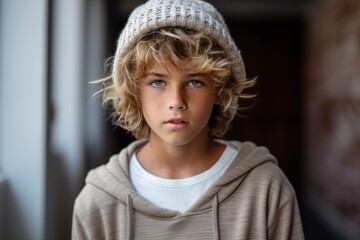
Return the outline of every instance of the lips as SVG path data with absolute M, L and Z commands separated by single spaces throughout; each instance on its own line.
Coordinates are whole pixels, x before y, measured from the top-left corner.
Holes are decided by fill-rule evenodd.
M 171 129 L 176 130 L 182 129 L 186 127 L 186 126 L 190 123 L 184 120 L 185 119 L 177 118 L 174 118 L 167 120 L 165 123 L 166 126 Z

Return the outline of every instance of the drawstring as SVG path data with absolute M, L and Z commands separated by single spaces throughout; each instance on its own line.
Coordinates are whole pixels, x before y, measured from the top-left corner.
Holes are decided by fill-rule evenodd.
M 127 240 L 131 240 L 132 236 L 131 234 L 132 232 L 131 228 L 132 222 L 132 200 L 130 195 L 128 195 L 127 202 Z
M 212 208 L 212 216 L 213 224 L 214 236 L 214 240 L 219 240 L 219 233 L 218 216 L 218 197 L 216 194 L 213 199 Z

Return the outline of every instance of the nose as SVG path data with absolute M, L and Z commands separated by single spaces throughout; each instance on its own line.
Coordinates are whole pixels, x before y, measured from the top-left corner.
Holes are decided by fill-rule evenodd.
M 174 87 L 174 88 L 170 90 L 169 105 L 169 109 L 175 111 L 182 111 L 187 109 L 186 96 L 185 90 L 180 87 Z

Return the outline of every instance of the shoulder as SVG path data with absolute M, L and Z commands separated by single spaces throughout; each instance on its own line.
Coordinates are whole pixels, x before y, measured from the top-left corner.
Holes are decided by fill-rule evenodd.
M 243 188 L 239 191 L 245 192 L 244 196 L 252 202 L 256 206 L 266 211 L 269 226 L 273 222 L 277 215 L 285 209 L 291 209 L 288 213 L 292 212 L 297 206 L 297 199 L 295 190 L 282 170 L 274 162 L 265 162 L 253 168 L 246 176 L 243 183 Z
M 112 155 L 107 163 L 90 170 L 86 176 L 85 185 L 75 200 L 74 205 L 74 211 L 78 214 L 84 215 L 85 214 L 93 214 L 97 212 L 102 214 L 110 209 L 113 204 L 121 202 L 126 202 L 126 195 L 131 193 L 133 191 L 128 175 L 128 166 L 129 158 L 135 150 L 145 142 L 143 141 L 134 141 L 125 148 L 121 150 L 119 154 Z
M 117 201 L 116 200 L 115 198 L 107 193 L 102 189 L 98 188 L 98 187 L 91 184 L 86 184 L 81 191 L 75 200 L 74 205 L 74 212 L 80 216 L 99 214 L 104 211 L 106 212 L 107 207 L 112 205 L 111 204 Z
M 72 226 L 72 239 L 105 239 L 109 235 L 118 238 L 119 234 L 124 231 L 123 227 L 113 228 L 114 221 L 122 222 L 126 215 L 126 205 L 122 202 L 93 185 L 87 184 L 82 190 L 75 201 L 73 213 Z
M 242 183 L 243 187 L 254 189 L 254 193 L 260 193 L 266 195 L 270 198 L 274 196 L 281 197 L 282 201 L 295 197 L 295 192 L 287 177 L 278 165 L 276 158 L 270 152 L 266 147 L 257 145 L 251 142 L 247 142 L 229 141 L 228 143 L 238 149 L 238 155 L 232 166 L 230 171 L 234 172 L 234 171 L 241 175 L 243 180 Z
M 295 194 L 293 187 L 284 173 L 279 167 L 278 165 L 272 162 L 268 161 L 261 164 L 255 167 L 249 172 L 247 179 L 253 183 L 251 184 L 263 186 L 271 190 L 276 192 L 280 191 L 289 196 Z

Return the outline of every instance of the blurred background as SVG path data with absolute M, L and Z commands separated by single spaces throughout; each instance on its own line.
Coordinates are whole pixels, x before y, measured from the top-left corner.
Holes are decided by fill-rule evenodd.
M 0 0 L 0 239 L 11 240 L 70 239 L 72 210 L 74 200 L 82 187 L 88 170 L 107 162 L 110 155 L 116 153 L 134 139 L 129 134 L 112 126 L 108 118 L 108 113 L 102 109 L 100 96 L 91 97 L 100 87 L 88 83 L 106 75 L 104 63 L 115 51 L 117 37 L 132 9 L 144 0 L 34 0 L 30 1 L 10 0 Z M 260 145 L 266 145 L 278 159 L 279 164 L 295 188 L 299 201 L 306 239 L 349 240 L 360 239 L 360 0 L 211 0 L 224 16 L 245 61 L 248 77 L 258 77 L 258 86 L 253 90 L 259 94 L 254 106 L 243 112 L 244 117 L 236 118 L 226 138 L 253 141 Z

